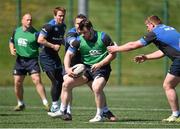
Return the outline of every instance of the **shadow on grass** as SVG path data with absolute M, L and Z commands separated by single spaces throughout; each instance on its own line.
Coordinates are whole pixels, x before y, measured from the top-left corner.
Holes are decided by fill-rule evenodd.
M 142 122 L 142 121 L 144 122 L 157 121 L 161 121 L 158 119 L 159 120 L 155 119 L 151 120 L 153 119 L 137 119 L 129 118 L 127 119 L 119 119 L 118 122 L 139 122 L 137 121 Z
M 14 112 L 12 113 L 0 113 L 0 116 L 29 116 L 27 115 L 31 116 L 35 114 L 30 113 L 18 112 Z

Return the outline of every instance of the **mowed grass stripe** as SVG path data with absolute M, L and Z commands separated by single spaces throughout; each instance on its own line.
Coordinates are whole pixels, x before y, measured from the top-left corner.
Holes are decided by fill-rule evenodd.
M 112 107 L 111 109 L 115 111 L 158 111 L 156 112 L 161 111 L 170 111 L 170 109 L 151 109 L 137 108 L 118 108 Z M 93 107 L 84 107 L 80 106 L 82 107 L 72 107 L 72 110 L 94 110 L 97 108 Z M 30 109 L 42 109 L 42 105 L 41 107 L 39 106 L 29 106 L 25 108 Z M 0 109 L 7 108 L 12 108 L 15 106 L 0 106 Z
M 60 119 L 53 119 L 47 115 L 47 112 L 43 110 L 43 106 L 41 101 L 34 87 L 24 87 L 25 92 L 24 97 L 26 105 L 26 110 L 22 112 L 15 112 L 12 110 L 16 103 L 16 99 L 14 94 L 13 87 L 9 88 L 0 88 L 1 93 L 0 96 L 0 128 L 180 128 L 180 123 L 164 123 L 160 121 L 169 116 L 171 112 L 164 93 L 162 87 L 157 86 L 151 87 L 136 86 L 132 87 L 127 87 L 123 86 L 119 87 L 108 87 L 105 89 L 108 105 L 111 110 L 119 119 L 117 122 L 113 123 L 109 122 L 97 123 L 89 123 L 88 121 L 93 118 L 96 113 L 96 109 L 94 100 L 94 96 L 90 90 L 86 87 L 75 88 L 73 91 L 73 105 L 72 107 L 73 121 L 69 122 L 65 122 Z M 47 95 L 50 102 L 50 97 L 49 88 L 47 88 Z M 179 88 L 177 86 L 177 92 L 179 95 L 180 91 Z

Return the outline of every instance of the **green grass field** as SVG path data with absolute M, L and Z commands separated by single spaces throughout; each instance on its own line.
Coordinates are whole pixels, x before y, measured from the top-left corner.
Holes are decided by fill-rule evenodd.
M 124 86 L 114 87 L 108 86 L 105 88 L 108 104 L 113 113 L 118 116 L 119 120 L 118 122 L 110 123 L 112 122 L 89 123 L 88 124 L 88 120 L 94 116 L 96 112 L 93 95 L 87 87 L 82 87 L 74 89 L 74 96 L 72 112 L 73 114 L 73 121 L 69 122 L 65 122 L 60 119 L 54 119 L 50 118 L 44 110 L 41 102 L 36 92 L 34 87 L 25 87 L 25 92 L 26 110 L 22 112 L 16 112 L 12 111 L 14 105 L 16 105 L 16 102 L 13 90 L 13 87 L 1 87 L 0 90 L 1 91 L 0 96 L 0 128 L 176 128 L 180 127 L 180 123 L 164 123 L 160 121 L 169 115 L 170 115 L 169 105 L 168 104 L 163 90 L 161 86 L 152 86 L 147 87 L 143 86 Z M 47 92 L 49 97 L 49 90 L 47 86 Z M 180 93 L 180 89 L 177 89 L 178 93 Z
M 101 31 L 105 32 L 111 36 L 113 41 L 115 41 L 120 44 L 123 44 L 129 41 L 133 40 L 137 40 L 145 33 L 144 18 L 152 14 L 160 16 L 163 20 L 163 14 L 164 0 L 122 0 L 121 9 L 121 34 L 117 35 L 121 36 L 120 41 L 117 41 L 116 28 L 116 0 L 89 0 L 89 17 L 93 24 L 95 29 Z M 132 61 L 133 57 L 138 54 L 147 53 L 157 50 L 153 45 L 148 46 L 148 47 L 131 52 L 127 53 L 122 53 L 121 58 L 121 64 L 117 59 L 112 62 L 112 74 L 109 81 L 111 85 L 117 85 L 117 80 L 121 79 L 122 85 L 157 85 L 161 83 L 164 76 L 163 59 L 156 61 L 152 61 L 138 65 Z M 12 76 L 11 72 L 14 65 L 15 58 L 9 54 L 8 42 L 10 37 L 13 31 L 17 25 L 17 0 L 1 0 L 0 9 L 1 14 L 0 21 L 0 41 L 1 45 L 0 50 L 0 56 L 1 60 L 0 65 L 0 75 L 7 75 L 0 78 L 0 85 L 3 86 L 13 85 Z M 65 21 L 69 29 L 68 20 L 69 22 L 69 0 L 22 0 L 22 14 L 29 12 L 33 15 L 33 23 L 34 27 L 38 30 L 47 22 L 52 18 L 52 9 L 57 6 L 63 6 L 68 10 Z M 180 9 L 180 0 L 169 0 L 169 6 L 168 10 L 169 14 L 168 25 L 175 27 L 179 32 L 180 28 L 180 19 L 179 15 Z M 73 17 L 77 16 L 78 6 L 78 0 L 73 0 Z M 42 77 L 44 80 L 44 84 L 48 85 L 49 81 L 48 79 L 44 79 L 46 76 L 44 73 Z M 64 55 L 63 46 L 59 53 L 59 54 L 63 60 Z M 32 85 L 30 78 L 25 84 L 28 85 Z M 117 71 L 121 71 L 121 76 L 117 76 Z M 121 65 L 121 69 L 117 69 L 117 65 Z M 147 79 L 142 79 L 142 77 L 145 78 Z

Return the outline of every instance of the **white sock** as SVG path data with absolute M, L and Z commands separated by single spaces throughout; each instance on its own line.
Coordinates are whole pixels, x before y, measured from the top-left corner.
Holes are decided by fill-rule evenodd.
M 18 105 L 20 106 L 24 104 L 23 100 L 18 100 Z
M 103 112 L 108 112 L 109 110 L 107 106 L 104 106 L 103 108 Z
M 59 105 L 58 101 L 53 101 L 52 104 L 53 107 L 55 108 L 59 106 Z
M 43 99 L 43 101 L 42 99 L 43 105 L 47 105 L 48 103 L 47 99 Z
M 96 115 L 100 115 L 101 116 L 103 112 L 103 109 L 101 108 L 97 108 L 97 112 Z
M 67 106 L 62 103 L 61 102 L 60 111 L 65 112 L 63 111 L 67 110 Z
M 71 114 L 71 106 L 72 105 L 68 104 L 67 109 L 67 113 Z
M 178 117 L 180 115 L 180 111 L 173 111 L 172 114 L 173 116 Z

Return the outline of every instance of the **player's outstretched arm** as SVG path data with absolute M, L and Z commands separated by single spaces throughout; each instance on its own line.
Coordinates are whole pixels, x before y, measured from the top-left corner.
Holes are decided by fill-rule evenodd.
M 134 57 L 134 61 L 138 63 L 142 63 L 146 61 L 146 60 L 150 60 L 159 59 L 163 57 L 164 57 L 164 53 L 160 50 L 158 50 L 154 52 L 149 54 L 145 55 L 144 54 L 140 55 Z
M 139 40 L 135 41 L 129 42 L 123 45 L 117 46 L 116 45 L 112 46 L 108 46 L 108 48 L 107 48 L 109 52 L 110 53 L 119 52 L 123 52 L 130 51 L 140 48 L 144 46 L 141 42 L 142 41 Z
M 147 59 L 146 55 L 142 54 L 134 57 L 134 61 L 137 63 L 142 63 L 146 61 Z

